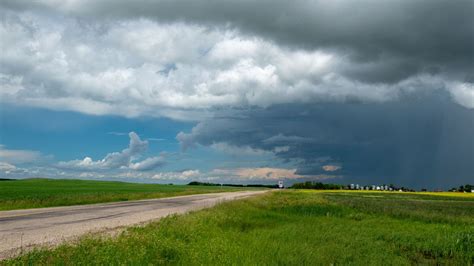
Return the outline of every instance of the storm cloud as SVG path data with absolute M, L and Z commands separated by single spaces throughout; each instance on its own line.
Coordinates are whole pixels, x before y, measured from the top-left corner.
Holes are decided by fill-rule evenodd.
M 190 121 L 196 125 L 191 131 L 179 133 L 176 137 L 184 153 L 202 147 L 237 157 L 275 157 L 280 164 L 242 165 L 234 169 L 224 169 L 220 172 L 238 176 L 239 169 L 251 169 L 248 173 L 262 173 L 269 169 L 278 169 L 279 179 L 284 173 L 297 179 L 336 176 L 335 182 L 390 183 L 419 187 L 444 187 L 472 181 L 474 170 L 474 43 L 474 2 L 470 0 L 333 1 L 209 0 L 204 1 L 144 0 L 132 1 L 120 0 L 0 1 L 0 50 L 0 103 L 11 106 L 43 108 L 58 111 L 71 111 L 100 116 L 120 116 L 129 118 L 160 117 Z M 160 167 L 163 162 L 159 155 L 137 162 L 125 150 L 96 161 L 90 159 L 67 161 L 63 165 L 87 165 L 98 168 L 126 167 L 130 171 L 151 170 Z M 168 175 L 153 173 L 157 177 L 179 177 L 180 169 L 171 169 Z M 215 173 L 208 167 L 195 175 L 204 178 L 205 173 Z
M 211 108 L 250 106 L 266 107 L 274 104 L 360 100 L 369 102 L 395 100 L 402 94 L 411 91 L 442 89 L 449 92 L 454 101 L 468 108 L 474 108 L 473 66 L 474 26 L 472 1 L 399 1 L 395 2 L 367 1 L 298 1 L 289 3 L 285 1 L 171 1 L 160 1 L 39 1 L 2 1 L 2 64 L 0 77 L 4 86 L 1 94 L 3 101 L 58 110 L 66 109 L 93 114 L 116 114 L 129 117 L 148 115 L 182 119 L 193 117 L 198 120 L 213 114 Z
M 419 95 L 415 98 L 411 97 L 402 101 L 382 104 L 347 103 L 309 105 L 282 105 L 264 109 L 239 111 L 235 114 L 200 122 L 190 133 L 180 133 L 177 138 L 185 149 L 199 145 L 211 145 L 216 142 L 274 152 L 276 157 L 282 161 L 294 164 L 297 168 L 296 174 L 309 177 L 324 174 L 341 175 L 345 178 L 333 180 L 340 183 L 357 182 L 366 184 L 379 183 L 393 183 L 420 188 L 424 186 L 431 188 L 444 187 L 454 184 L 468 183 L 472 180 L 474 171 L 473 161 L 474 157 L 474 112 L 452 103 L 446 95 Z M 277 150 L 279 146 L 287 149 Z
M 70 15 L 86 18 L 123 20 L 128 19 L 147 18 L 166 23 L 179 21 L 207 26 L 211 28 L 226 27 L 236 28 L 245 34 L 261 36 L 282 44 L 310 50 L 319 48 L 346 52 L 353 62 L 361 63 L 362 67 L 359 71 L 347 70 L 347 74 L 365 81 L 376 82 L 394 82 L 422 72 L 445 72 L 463 81 L 472 82 L 474 77 L 468 70 L 472 70 L 474 21 L 472 14 L 474 3 L 469 0 L 450 1 L 436 0 L 408 1 L 376 1 L 372 0 L 354 1 L 272 1 L 268 0 L 258 1 L 221 1 L 217 0 L 205 1 L 175 1 L 171 0 L 151 1 L 115 1 L 111 0 L 99 1 L 78 1 L 72 0 L 59 3 L 55 1 L 37 1 L 33 5 L 27 1 L 7 1 L 2 4 L 6 7 L 23 10 L 27 9 L 54 10 Z

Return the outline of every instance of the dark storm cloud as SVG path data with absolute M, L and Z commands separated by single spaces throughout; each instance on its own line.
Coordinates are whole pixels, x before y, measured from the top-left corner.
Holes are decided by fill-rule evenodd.
M 474 21 L 472 0 L 328 1 L 217 0 L 191 1 L 107 0 L 23 1 L 4 0 L 0 4 L 5 9 L 0 26 L 2 44 L 0 79 L 6 85 L 1 98 L 14 103 L 85 112 L 98 115 L 117 114 L 131 117 L 147 115 L 167 115 L 173 118 L 201 120 L 191 132 L 176 136 L 184 149 L 200 145 L 258 153 L 270 151 L 287 164 L 294 164 L 299 175 L 311 176 L 325 174 L 344 176 L 336 182 L 387 183 L 420 187 L 452 186 L 472 181 L 474 170 Z M 161 161 L 155 159 L 131 166 L 144 169 Z M 90 159 L 72 163 L 98 164 Z M 202 110 L 203 116 L 213 119 L 196 118 L 196 112 Z
M 287 105 L 255 110 L 239 111 L 240 116 L 219 118 L 200 123 L 189 134 L 181 133 L 177 137 L 185 149 L 195 144 L 208 145 L 218 142 L 223 142 L 237 146 L 249 146 L 253 148 L 274 151 L 276 147 L 290 147 L 275 153 L 278 158 L 295 163 L 297 167 L 297 174 L 306 175 L 332 174 L 345 176 L 334 182 L 389 183 L 419 187 L 444 187 L 472 182 L 474 170 L 474 112 L 452 103 L 445 94 L 431 94 L 384 104 L 367 104 L 357 103 L 309 105 Z M 323 169 L 324 165 L 342 166 L 339 170 L 328 172 Z
M 173 0 L 151 1 L 107 1 L 70 1 L 54 6 L 48 3 L 31 5 L 28 1 L 5 1 L 2 5 L 12 8 L 57 8 L 68 14 L 101 18 L 130 19 L 142 17 L 150 18 L 163 22 L 185 21 L 215 27 L 228 26 L 236 28 L 244 33 L 261 36 L 271 39 L 280 44 L 306 49 L 319 49 L 336 50 L 360 66 L 356 71 L 352 68 L 341 71 L 348 77 L 365 82 L 380 82 L 393 83 L 419 73 L 440 73 L 462 82 L 473 82 L 474 37 L 474 1 L 468 0 L 447 1 L 441 0 L 428 0 L 376 1 L 372 0 L 354 1 L 274 1 L 267 0 L 253 1 L 246 0 L 232 1 L 209 0 L 205 1 L 177 1 Z

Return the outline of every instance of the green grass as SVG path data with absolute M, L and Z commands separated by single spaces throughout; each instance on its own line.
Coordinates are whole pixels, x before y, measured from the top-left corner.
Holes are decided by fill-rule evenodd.
M 31 179 L 24 180 L 4 181 L 0 181 L 0 210 L 6 210 L 73 205 L 132 200 L 158 198 L 185 195 L 193 194 L 232 191 L 240 190 L 239 188 L 227 187 L 215 187 L 172 185 L 145 184 L 118 182 L 98 181 L 76 180 L 32 179 Z
M 356 193 L 289 191 L 279 191 L 248 199 L 224 203 L 213 208 L 185 215 L 169 217 L 142 227 L 131 228 L 115 238 L 88 236 L 74 245 L 63 245 L 51 250 L 37 250 L 3 263 L 7 265 L 19 264 L 66 265 L 76 264 L 89 265 L 147 265 L 151 264 L 194 265 L 382 265 L 472 265 L 474 261 L 474 198 L 440 197 L 407 193 Z

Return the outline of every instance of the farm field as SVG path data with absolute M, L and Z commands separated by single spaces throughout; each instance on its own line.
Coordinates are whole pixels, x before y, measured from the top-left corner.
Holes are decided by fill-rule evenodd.
M 303 265 L 314 264 L 331 265 L 335 264 L 370 265 L 410 265 L 414 264 L 433 265 L 472 265 L 474 261 L 474 198 L 471 194 L 451 196 L 447 194 L 436 195 L 419 193 L 361 192 L 339 192 L 296 190 L 285 190 L 268 193 L 248 199 L 224 203 L 212 208 L 188 214 L 168 217 L 142 227 L 133 227 L 114 237 L 88 235 L 75 244 L 62 245 L 51 250 L 41 249 L 23 255 L 15 259 L 1 262 L 6 265 L 27 264 L 69 265 L 74 264 L 119 264 L 140 265 L 144 264 L 201 265 Z
M 0 181 L 0 210 L 9 210 L 31 208 L 77 205 L 107 202 L 123 201 L 145 199 L 169 197 L 194 194 L 233 191 L 243 190 L 242 188 L 175 185 L 143 184 L 119 182 L 79 180 L 34 179 L 25 179 L 23 180 Z M 247 190 L 252 188 L 244 188 Z

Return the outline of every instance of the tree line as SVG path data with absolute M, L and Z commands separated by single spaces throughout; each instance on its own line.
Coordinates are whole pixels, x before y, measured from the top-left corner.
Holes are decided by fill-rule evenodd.
M 295 183 L 289 188 L 298 189 L 327 189 L 331 190 L 336 189 L 344 189 L 347 187 L 343 185 L 333 184 L 327 184 L 319 182 L 315 182 L 307 181 L 308 182 L 299 183 Z
M 449 191 L 465 192 L 472 192 L 470 191 L 474 190 L 474 185 L 466 184 L 467 185 L 462 185 L 457 188 L 453 188 Z
M 274 188 L 278 188 L 278 186 L 277 184 L 273 185 L 255 184 L 245 184 L 247 185 L 241 184 L 225 184 L 213 183 L 203 182 L 193 181 L 189 183 L 186 185 L 199 186 L 220 186 L 239 187 L 255 187 Z

